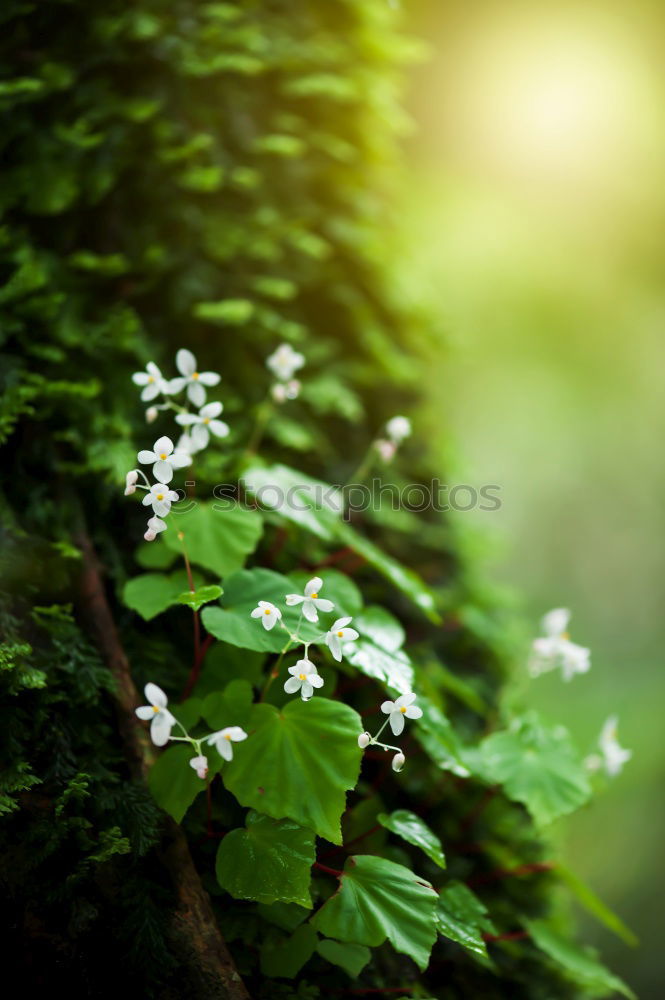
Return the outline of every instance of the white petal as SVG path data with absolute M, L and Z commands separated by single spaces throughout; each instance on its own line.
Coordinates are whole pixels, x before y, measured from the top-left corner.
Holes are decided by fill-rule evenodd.
M 341 662 L 342 658 L 342 653 L 339 639 L 335 634 L 327 633 L 326 641 L 333 657 L 336 661 Z
M 395 703 L 391 701 L 387 700 L 382 703 L 381 707 L 381 711 L 386 714 L 389 714 L 394 711 Z
M 209 432 L 207 426 L 197 423 L 192 428 L 191 435 L 193 444 L 197 450 L 201 450 L 207 446 L 209 442 Z
M 292 677 L 288 678 L 284 685 L 284 689 L 287 693 L 292 694 L 298 691 L 302 683 L 297 676 Z
M 155 714 L 152 706 L 142 706 L 135 709 L 135 713 L 139 719 L 146 721 L 152 719 L 153 715 Z
M 562 608 L 558 608 L 552 610 L 545 615 L 542 621 L 542 626 L 544 631 L 547 636 L 559 636 L 566 631 L 572 613 L 568 609 Z
M 168 698 L 162 689 L 152 682 L 146 684 L 144 690 L 145 696 L 150 705 L 154 705 L 161 708 L 165 708 L 168 703 Z
M 184 388 L 187 383 L 187 378 L 175 377 L 168 381 L 167 390 L 169 394 L 175 394 L 179 392 Z
M 230 727 L 226 730 L 229 734 L 233 742 L 239 742 L 243 741 L 247 739 L 248 735 L 242 728 L 238 726 L 233 726 L 235 727 Z
M 196 359 L 192 352 L 187 349 L 178 349 L 176 356 L 176 366 L 183 376 L 189 376 L 196 371 Z
M 199 414 L 200 417 L 212 419 L 217 417 L 222 413 L 223 407 L 221 402 L 212 402 L 203 406 Z
M 263 613 L 263 611 L 260 606 L 256 608 L 251 612 L 251 617 L 254 618 L 259 618 Z
M 158 380 L 162 378 L 160 369 L 158 367 L 154 362 L 151 361 L 147 363 L 146 368 L 148 375 Z
M 407 718 L 412 719 L 416 719 L 421 717 L 423 713 L 421 709 L 414 705 L 410 705 L 412 706 L 407 707 L 405 714 Z
M 152 505 L 154 513 L 159 517 L 165 517 L 170 512 L 171 506 L 171 502 L 164 500 L 165 501 L 160 501 L 153 499 Z
M 173 479 L 173 467 L 168 461 L 158 460 L 154 464 L 152 470 L 154 478 L 160 482 L 167 484 Z
M 166 436 L 162 436 L 154 443 L 154 452 L 157 458 L 163 454 L 167 456 L 171 454 L 174 448 L 172 440 Z
M 305 599 L 304 595 L 294 594 L 289 594 L 285 596 L 285 601 L 288 606 L 293 606 L 302 603 Z
M 188 413 L 178 413 L 175 418 L 176 422 L 182 426 L 187 426 L 195 424 L 200 423 L 200 418 L 196 415 Z
M 318 620 L 318 615 L 313 602 L 309 598 L 304 598 L 303 611 L 304 617 L 310 622 L 315 624 Z
M 230 761 L 233 759 L 233 749 L 230 740 L 226 739 L 226 737 L 222 737 L 217 744 L 218 749 L 221 755 L 225 760 Z
M 349 628 L 344 628 L 339 631 L 342 631 L 342 635 L 340 638 L 344 641 L 354 641 L 359 638 L 359 633 L 355 629 Z
M 395 701 L 396 706 L 402 707 L 403 706 L 405 707 L 411 705 L 416 700 L 416 696 L 414 692 L 410 692 L 402 695 Z
M 314 692 L 313 685 L 308 681 L 302 682 L 301 695 L 303 701 L 309 700 L 312 696 Z
M 310 597 L 315 594 L 323 587 L 323 583 L 322 579 L 318 577 L 314 577 L 306 584 L 304 592 L 306 597 Z
M 335 606 L 333 602 L 327 599 L 322 599 L 316 598 L 313 602 L 316 608 L 321 611 L 325 613 L 329 612 L 333 610 Z
M 322 687 L 324 684 L 324 678 L 317 673 L 312 673 L 308 675 L 308 683 L 312 685 L 313 687 L 318 688 Z
M 266 630 L 270 630 L 274 627 L 278 620 L 278 616 L 274 614 L 269 615 L 264 613 L 262 617 L 263 617 L 263 625 Z
M 197 381 L 193 381 L 188 384 L 187 391 L 187 395 L 189 399 L 195 406 L 200 407 L 204 405 L 206 398 L 206 389 Z
M 332 624 L 331 631 L 335 632 L 342 629 L 346 626 L 352 621 L 352 617 L 344 617 L 337 620 Z
M 394 735 L 399 735 L 402 733 L 405 724 L 404 719 L 404 714 L 399 711 L 395 712 L 392 712 L 389 717 L 390 722 L 390 726 Z
M 149 383 L 149 375 L 144 372 L 137 372 L 132 375 L 132 380 L 136 385 L 140 386 L 144 386 Z
M 147 402 L 150 401 L 158 396 L 160 392 L 160 386 L 157 382 L 153 382 L 146 385 L 142 391 L 140 397 L 141 401 Z
M 137 456 L 139 462 L 143 464 L 153 463 L 159 458 L 153 451 L 147 450 L 141 450 Z
M 170 457 L 169 461 L 174 469 L 180 469 L 190 465 L 192 461 L 192 458 L 190 454 L 184 451 L 175 451 Z
M 221 378 L 220 374 L 213 372 L 210 371 L 206 372 L 199 373 L 199 381 L 205 386 L 211 387 L 216 385 L 220 382 Z
M 147 492 L 142 499 L 142 503 L 145 507 L 153 503 L 153 495 L 151 492 Z
M 230 431 L 229 425 L 222 421 L 213 419 L 208 426 L 210 431 L 216 436 L 220 438 L 227 437 Z
M 148 526 L 154 533 L 158 533 L 166 530 L 166 523 L 158 517 L 154 516 L 148 520 Z
M 160 712 L 155 715 L 151 724 L 150 734 L 152 742 L 157 746 L 163 746 L 168 743 L 173 723 L 172 718 L 169 713 Z

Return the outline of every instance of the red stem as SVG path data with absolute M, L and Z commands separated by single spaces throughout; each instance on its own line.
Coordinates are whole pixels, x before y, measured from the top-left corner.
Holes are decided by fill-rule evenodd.
M 328 874 L 337 878 L 341 878 L 343 872 L 329 867 L 320 863 L 317 861 L 314 862 L 314 867 Z
M 489 942 L 493 942 L 505 940 L 520 940 L 528 937 L 529 933 L 526 931 L 517 931 L 513 932 L 494 935 L 493 934 L 483 933 L 482 936 L 483 940 Z

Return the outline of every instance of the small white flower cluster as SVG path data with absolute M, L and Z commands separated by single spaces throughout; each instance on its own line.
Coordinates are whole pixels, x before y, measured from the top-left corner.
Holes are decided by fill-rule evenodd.
M 612 716 L 607 719 L 602 728 L 598 743 L 600 753 L 591 755 L 585 759 L 586 768 L 593 773 L 603 769 L 608 777 L 616 777 L 622 770 L 624 765 L 632 756 L 632 751 L 621 747 L 618 741 L 618 716 Z
M 342 643 L 358 640 L 359 634 L 355 629 L 348 627 L 353 619 L 349 617 L 343 617 L 336 620 L 328 630 L 315 639 L 308 641 L 301 639 L 298 633 L 300 624 L 292 634 L 283 621 L 281 610 L 271 602 L 259 601 L 257 606 L 251 613 L 251 618 L 260 619 L 264 628 L 270 632 L 277 624 L 290 635 L 285 652 L 291 644 L 305 645 L 305 656 L 287 669 L 291 676 L 284 684 L 284 690 L 290 694 L 300 692 L 303 701 L 308 701 L 312 697 L 315 688 L 323 687 L 324 680 L 318 673 L 316 667 L 308 655 L 310 645 L 325 642 L 335 660 L 342 661 Z M 285 602 L 288 607 L 301 606 L 301 616 L 311 623 L 318 623 L 318 611 L 328 613 L 334 610 L 334 602 L 318 596 L 324 585 L 321 577 L 315 577 L 308 582 L 302 594 L 285 594 Z
M 401 771 L 405 763 L 406 758 L 400 748 L 383 743 L 378 738 L 388 723 L 394 735 L 399 735 L 404 731 L 405 719 L 418 719 L 423 715 L 422 710 L 414 704 L 417 696 L 412 692 L 399 696 L 395 701 L 385 700 L 381 706 L 381 711 L 388 717 L 373 738 L 369 732 L 362 732 L 358 738 L 358 744 L 363 750 L 371 745 L 379 746 L 385 751 L 392 750 L 397 751 L 392 761 L 392 769 L 397 772 Z
M 277 380 L 271 388 L 271 395 L 274 401 L 280 404 L 298 397 L 301 386 L 300 382 L 292 377 L 305 363 L 305 356 L 295 350 L 287 343 L 283 343 L 267 358 L 266 365 Z
M 146 418 L 150 424 L 156 419 L 160 411 L 175 410 L 175 421 L 183 429 L 176 444 L 167 436 L 158 437 L 151 450 L 140 450 L 137 456 L 139 463 L 152 466 L 153 485 L 140 469 L 131 469 L 126 476 L 125 495 L 130 495 L 138 489 L 146 490 L 142 505 L 152 507 L 153 515 L 149 520 L 144 537 L 146 541 L 153 541 L 158 534 L 166 529 L 164 518 L 170 512 L 172 503 L 179 499 L 178 493 L 168 487 L 175 471 L 191 464 L 193 455 L 203 450 L 209 443 L 211 434 L 221 439 L 229 435 L 229 426 L 219 418 L 223 408 L 222 402 L 207 402 L 206 387 L 216 386 L 222 377 L 216 372 L 199 372 L 195 356 L 188 349 L 179 349 L 176 355 L 176 366 L 181 375 L 171 379 L 165 378 L 154 362 L 149 362 L 145 372 L 136 372 L 132 377 L 133 382 L 142 388 L 141 401 L 150 402 L 161 396 L 163 401 L 148 408 Z M 188 402 L 198 409 L 198 413 L 189 412 L 188 405 L 177 404 L 172 397 L 184 391 Z M 143 477 L 145 485 L 138 482 L 139 476 Z
M 586 673 L 590 668 L 590 650 L 570 641 L 566 630 L 572 613 L 568 609 L 560 608 L 551 611 L 543 617 L 542 626 L 545 635 L 534 640 L 528 669 L 533 678 L 560 666 L 564 680 L 569 681 L 576 674 Z
M 399 447 L 403 442 L 407 438 L 411 435 L 412 429 L 409 419 L 403 416 L 398 415 L 390 419 L 385 426 L 385 437 L 378 438 L 374 442 L 374 447 L 384 462 L 389 463 L 394 457 Z
M 208 761 L 202 750 L 202 745 L 214 746 L 225 761 L 231 761 L 233 757 L 232 742 L 240 742 L 246 739 L 248 734 L 239 726 L 229 726 L 198 739 L 191 737 L 168 709 L 168 699 L 163 690 L 153 683 L 147 683 L 144 690 L 147 705 L 136 708 L 135 712 L 139 719 L 151 722 L 150 733 L 152 741 L 156 746 L 163 747 L 170 741 L 177 742 L 188 742 L 196 755 L 189 761 L 191 767 L 195 770 L 199 778 L 206 779 L 208 772 Z M 183 736 L 171 736 L 172 730 L 176 725 L 182 730 Z

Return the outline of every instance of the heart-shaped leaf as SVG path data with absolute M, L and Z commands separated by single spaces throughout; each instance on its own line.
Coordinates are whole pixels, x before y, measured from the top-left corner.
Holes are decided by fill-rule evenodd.
M 347 662 L 354 666 L 367 676 L 371 677 L 396 692 L 407 693 L 412 690 L 414 673 L 409 657 L 400 647 L 404 639 L 404 632 L 399 622 L 386 610 L 377 606 L 367 607 L 354 621 L 353 625 L 360 634 L 360 638 L 354 642 L 345 643 L 343 654 Z
M 247 899 L 269 904 L 279 901 L 311 908 L 310 888 L 311 868 L 315 859 L 314 833 L 289 820 L 276 820 L 251 810 L 246 816 L 246 828 L 233 830 L 224 837 L 218 849 L 216 864 L 216 872 L 218 883 L 236 899 Z
M 178 536 L 182 533 L 190 561 L 215 573 L 222 578 L 239 570 L 244 564 L 248 555 L 254 551 L 262 533 L 262 519 L 258 512 L 227 502 L 203 503 L 197 501 L 189 511 L 179 511 L 177 505 L 172 508 L 173 529 L 163 533 L 164 544 L 174 552 L 183 553 L 183 543 Z
M 313 917 L 311 922 L 318 931 L 337 940 L 373 947 L 382 944 L 387 938 L 398 952 L 409 955 L 423 971 L 426 967 L 436 936 L 436 916 L 437 896 L 429 883 L 415 875 L 410 869 L 382 858 L 365 855 L 359 855 L 347 859 L 338 890 Z
M 145 620 L 150 620 L 177 603 L 180 595 L 189 583 L 185 569 L 170 574 L 162 573 L 150 573 L 142 574 L 128 581 L 123 588 L 123 601 L 127 607 L 137 612 Z
M 344 969 L 351 978 L 355 979 L 370 960 L 371 952 L 366 946 L 344 942 L 340 942 L 328 939 L 324 939 L 318 942 L 316 950 L 327 961 Z
M 194 591 L 186 591 L 178 595 L 177 600 L 180 603 L 190 607 L 193 611 L 197 611 L 205 604 L 218 599 L 222 595 L 223 591 L 222 587 L 218 585 L 206 585 Z
M 205 781 L 199 778 L 189 762 L 196 754 L 190 746 L 179 745 L 170 747 L 161 754 L 149 772 L 148 783 L 156 802 L 179 823 L 199 793 L 205 791 L 206 785 Z M 207 753 L 211 775 L 221 768 L 222 759 Z
M 431 860 L 441 868 L 446 868 L 445 857 L 440 840 L 416 814 L 407 810 L 397 810 L 389 814 L 382 813 L 377 817 L 380 824 L 407 842 L 422 849 Z
M 299 699 L 291 701 L 280 711 L 268 704 L 255 705 L 248 722 L 249 739 L 236 745 L 234 763 L 225 770 L 224 783 L 242 805 L 251 807 L 277 819 L 288 817 L 334 843 L 341 843 L 340 817 L 346 806 L 346 792 L 355 786 L 359 774 L 361 752 L 357 745 L 357 736 L 362 730 L 361 720 L 355 711 L 343 703 L 317 697 L 306 703 Z

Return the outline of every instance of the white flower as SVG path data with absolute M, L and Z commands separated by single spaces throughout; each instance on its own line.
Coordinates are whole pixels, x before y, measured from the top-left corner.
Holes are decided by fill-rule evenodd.
M 206 402 L 206 391 L 204 386 L 212 387 L 219 383 L 221 376 L 213 372 L 198 372 L 195 356 L 188 349 L 179 349 L 176 355 L 176 365 L 182 376 L 170 380 L 169 387 L 169 392 L 176 393 L 187 387 L 187 396 L 193 405 L 201 408 Z
M 393 771 L 398 772 L 402 770 L 404 766 L 405 762 L 405 755 L 399 751 L 394 757 L 391 764 Z
M 248 734 L 240 727 L 239 726 L 228 727 L 213 733 L 207 737 L 206 742 L 210 745 L 214 745 L 220 754 L 225 760 L 230 761 L 233 759 L 233 753 L 232 742 L 237 742 L 244 741 Z
M 358 736 L 358 745 L 361 749 L 365 749 L 369 744 L 371 740 L 371 736 L 369 732 L 365 731 Z
M 277 622 L 282 617 L 282 613 L 275 605 L 270 602 L 263 601 L 259 601 L 257 606 L 251 613 L 251 618 L 261 618 L 263 626 L 266 630 L 271 630 Z
M 335 660 L 342 661 L 342 642 L 354 641 L 359 637 L 359 633 L 355 629 L 347 627 L 352 620 L 352 617 L 343 617 L 335 621 L 326 635 L 325 640 Z
M 314 623 L 318 621 L 318 616 L 317 609 L 326 612 L 333 610 L 334 604 L 330 600 L 319 598 L 318 593 L 323 586 L 322 578 L 314 577 L 305 586 L 304 594 L 287 594 L 285 599 L 288 606 L 292 606 L 303 604 L 303 613 L 305 618 L 309 621 Z
M 383 439 L 378 439 L 374 442 L 374 446 L 381 458 L 384 462 L 389 463 L 393 459 L 396 452 L 396 446 L 393 442 Z
M 301 384 L 297 379 L 292 379 L 285 383 L 278 382 L 271 387 L 271 394 L 275 402 L 282 404 L 288 400 L 293 400 L 297 398 L 300 392 Z
M 145 416 L 147 424 L 153 423 L 157 419 L 159 412 L 156 406 L 151 406 L 146 411 Z
M 613 777 L 620 773 L 624 765 L 632 756 L 632 752 L 620 746 L 617 736 L 618 717 L 612 716 L 605 721 L 599 739 L 599 746 L 602 757 L 602 763 L 608 776 Z
M 386 423 L 385 430 L 391 442 L 395 445 L 399 445 L 404 440 L 411 435 L 412 430 L 410 421 L 405 416 L 395 416 Z
M 388 700 L 381 704 L 381 711 L 388 715 L 391 729 L 395 735 L 401 734 L 404 728 L 404 722 L 405 718 L 416 719 L 422 717 L 422 710 L 413 704 L 416 700 L 416 696 L 413 692 L 399 697 L 393 702 Z
M 169 741 L 171 730 L 177 722 L 167 707 L 168 701 L 166 694 L 154 683 L 147 683 L 144 692 L 148 705 L 136 708 L 135 712 L 139 719 L 146 721 L 151 719 L 150 735 L 153 743 L 157 746 L 164 746 Z
M 183 453 L 175 450 L 172 440 L 165 435 L 155 441 L 152 451 L 148 450 L 143 450 L 138 453 L 138 460 L 143 464 L 153 463 L 152 473 L 157 482 L 168 483 L 173 479 L 173 470 L 184 467 L 191 463 L 191 458 Z
M 155 514 L 159 517 L 163 517 L 170 512 L 171 504 L 179 499 L 177 492 L 172 490 L 164 483 L 156 483 L 151 486 L 149 491 L 145 495 L 142 502 L 145 507 L 151 505 Z
M 274 353 L 267 358 L 266 364 L 269 369 L 280 381 L 285 382 L 292 378 L 296 371 L 300 369 L 305 363 L 305 356 L 295 351 L 288 343 L 284 343 L 277 348 Z
M 564 680 L 569 681 L 575 674 L 587 672 L 590 668 L 590 650 L 570 641 L 566 630 L 570 619 L 570 610 L 559 607 L 547 613 L 542 620 L 542 627 L 545 635 L 533 641 L 529 667 L 530 675 L 534 677 L 560 666 Z
M 156 538 L 157 534 L 165 530 L 167 526 L 165 522 L 157 516 L 154 516 L 148 520 L 148 528 L 144 534 L 144 539 L 147 541 L 152 541 Z
M 300 690 L 301 696 L 303 701 L 307 701 L 312 697 L 315 688 L 319 688 L 323 686 L 324 680 L 318 673 L 314 664 L 307 659 L 301 659 L 293 666 L 288 668 L 288 672 L 292 675 L 284 684 L 284 689 L 288 694 L 293 694 Z
M 161 393 L 168 392 L 168 384 L 161 374 L 160 370 L 153 362 L 149 362 L 146 367 L 146 372 L 137 372 L 132 375 L 132 381 L 137 385 L 143 387 L 140 398 L 145 402 L 149 401 L 157 397 Z
M 196 771 L 197 775 L 200 779 L 206 779 L 208 772 L 208 761 L 205 755 L 200 755 L 193 758 L 189 762 L 190 766 Z
M 229 427 L 225 422 L 215 419 L 221 414 L 223 407 L 222 402 L 211 402 L 201 408 L 198 415 L 186 413 L 178 414 L 175 419 L 182 426 L 191 426 L 190 437 L 196 451 L 203 449 L 208 445 L 211 431 L 215 436 L 222 438 L 229 434 Z
M 138 470 L 130 470 L 126 475 L 126 484 L 124 494 L 126 495 L 130 495 L 136 492 L 136 483 L 138 479 Z

